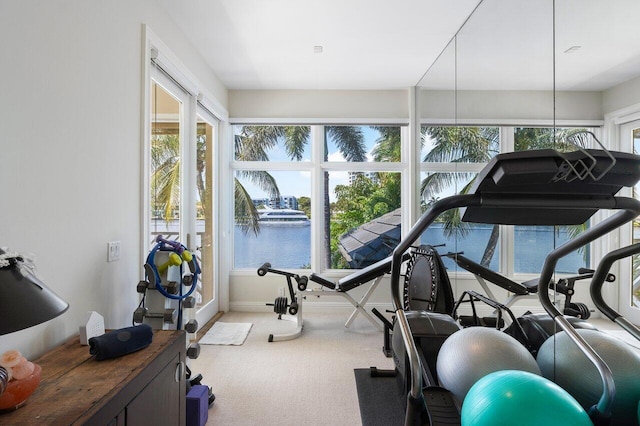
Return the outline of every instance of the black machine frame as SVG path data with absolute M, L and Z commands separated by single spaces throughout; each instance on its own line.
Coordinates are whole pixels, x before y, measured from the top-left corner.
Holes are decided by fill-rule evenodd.
M 640 214 L 640 200 L 615 195 L 623 188 L 635 185 L 640 178 L 640 157 L 632 154 L 602 150 L 581 149 L 568 153 L 561 153 L 554 150 L 542 150 L 500 154 L 493 158 L 480 174 L 469 194 L 451 196 L 436 202 L 419 219 L 400 242 L 393 252 L 391 270 L 391 291 L 397 323 L 408 359 L 410 386 L 407 401 L 405 425 L 422 424 L 421 416 L 427 404 L 423 391 L 423 367 L 403 305 L 400 279 L 403 256 L 440 214 L 451 209 L 462 208 L 462 221 L 495 224 L 526 225 L 576 225 L 584 223 L 599 210 L 613 210 L 615 213 L 549 253 L 544 262 L 538 284 L 538 296 L 545 310 L 597 368 L 603 383 L 602 395 L 589 414 L 594 423 L 606 418 L 615 394 L 615 387 L 611 371 L 605 362 L 578 333 L 550 300 L 549 289 L 557 262 L 562 257 L 631 221 Z M 605 272 L 596 271 L 594 280 L 607 277 L 608 268 Z M 437 387 L 433 382 L 426 386 Z M 628 255 L 629 249 L 621 255 Z

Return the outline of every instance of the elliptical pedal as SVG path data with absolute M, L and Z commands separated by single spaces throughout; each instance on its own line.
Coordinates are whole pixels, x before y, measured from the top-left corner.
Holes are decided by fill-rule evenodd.
M 444 388 L 437 386 L 428 386 L 423 389 L 423 395 L 427 410 L 427 413 L 431 426 L 444 425 L 461 425 L 461 417 L 452 395 L 451 392 Z

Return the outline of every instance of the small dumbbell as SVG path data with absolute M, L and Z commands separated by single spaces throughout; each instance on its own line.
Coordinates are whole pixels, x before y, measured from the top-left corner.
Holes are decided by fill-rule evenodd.
M 149 288 L 149 282 L 145 281 L 139 281 L 139 282 L 137 286 L 137 292 L 143 294 L 144 294 L 147 288 L 148 286 Z
M 133 316 L 133 322 L 136 323 L 142 323 L 144 319 L 144 318 L 147 314 L 147 308 L 141 307 L 139 307 L 134 311 Z
M 192 343 L 187 349 L 187 350 L 186 354 L 189 359 L 197 359 L 199 355 L 200 351 L 200 345 L 197 343 Z
M 198 324 L 197 320 L 194 319 L 187 322 L 184 327 L 187 332 L 190 333 L 195 333 L 198 329 Z
M 193 283 L 193 275 L 191 275 L 187 274 L 182 277 L 182 281 L 183 285 L 187 286 L 191 286 Z
M 177 294 L 178 292 L 178 283 L 174 281 L 171 281 L 167 283 L 165 287 L 168 293 L 171 294 Z
M 164 263 L 158 266 L 158 273 L 162 273 L 167 270 L 170 266 L 178 266 L 182 264 L 182 258 L 176 253 L 171 252 L 169 256 L 168 260 Z
M 191 296 L 187 296 L 182 302 L 182 304 L 183 308 L 187 309 L 190 308 L 194 308 L 196 305 L 196 301 L 195 297 Z

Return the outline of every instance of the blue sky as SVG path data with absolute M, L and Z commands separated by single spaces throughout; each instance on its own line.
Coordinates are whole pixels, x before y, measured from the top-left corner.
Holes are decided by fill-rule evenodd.
M 311 176 L 309 172 L 295 171 L 270 171 L 270 173 L 276 180 L 282 195 L 292 195 L 297 197 L 304 196 L 310 196 L 311 186 Z M 335 197 L 333 191 L 336 185 L 348 183 L 348 172 L 342 172 L 332 171 L 330 174 L 330 197 L 331 201 L 335 201 Z M 367 152 L 370 153 L 374 146 L 379 136 L 379 132 L 366 126 L 361 127 L 363 134 Z M 269 151 L 268 153 L 270 161 L 285 162 L 289 161 L 283 145 L 279 144 Z M 268 196 L 264 191 L 252 184 L 243 180 L 242 183 L 253 198 L 264 198 Z M 333 161 L 340 162 L 345 161 L 340 152 L 333 142 L 328 142 L 328 149 L 329 153 L 328 157 L 329 161 Z M 303 155 L 303 161 L 310 161 L 311 157 L 311 148 L 308 144 Z

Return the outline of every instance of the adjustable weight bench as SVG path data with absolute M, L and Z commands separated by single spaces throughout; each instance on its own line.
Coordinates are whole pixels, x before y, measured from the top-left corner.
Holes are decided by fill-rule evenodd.
M 336 281 L 333 281 L 314 273 L 310 274 L 308 279 L 330 290 L 307 290 L 306 294 L 321 296 L 333 295 L 342 297 L 349 301 L 354 307 L 353 311 L 344 326 L 349 327 L 358 314 L 362 313 L 377 329 L 382 330 L 380 322 L 373 318 L 364 308 L 369 299 L 379 284 L 384 275 L 390 272 L 391 264 L 391 256 L 377 262 L 365 268 L 356 271 Z M 371 284 L 358 303 L 348 292 L 353 289 L 371 281 Z
M 293 333 L 281 335 L 269 335 L 269 341 L 275 341 L 290 340 L 297 337 L 301 334 L 303 326 L 302 311 L 302 301 L 308 296 L 337 296 L 345 298 L 355 308 L 344 325 L 348 328 L 360 312 L 368 320 L 381 332 L 383 327 L 364 307 L 384 276 L 391 271 L 391 256 L 360 270 L 354 272 L 338 280 L 334 281 L 313 273 L 307 277 L 280 270 L 272 269 L 270 264 L 266 263 L 258 269 L 258 275 L 263 276 L 269 272 L 287 276 L 291 303 L 286 297 L 278 297 L 273 305 L 274 311 L 280 316 L 287 313 L 296 316 L 297 325 Z M 348 292 L 355 288 L 368 283 L 372 283 L 358 302 Z M 307 289 L 308 280 L 323 286 L 319 289 Z M 297 291 L 294 291 L 292 279 L 297 282 Z
M 459 253 L 447 253 L 446 256 L 454 260 L 458 266 L 473 274 L 485 292 L 486 296 L 495 301 L 498 300 L 492 292 L 486 282 L 486 280 L 512 293 L 502 304 L 508 308 L 512 305 L 520 298 L 526 297 L 537 298 L 539 278 L 537 278 L 523 282 L 516 282 L 507 277 L 471 260 Z M 556 282 L 551 281 L 550 288 L 565 296 L 565 300 L 563 314 L 578 317 L 585 320 L 589 318 L 590 314 L 589 308 L 583 303 L 579 302 L 575 303 L 571 301 L 572 297 L 575 293 L 574 288 L 575 282 L 579 280 L 593 278 L 594 270 L 584 268 L 580 268 L 577 275 L 560 279 Z M 610 274 L 606 277 L 608 282 L 612 282 L 616 279 L 614 275 Z
M 512 293 L 503 304 L 508 308 L 519 298 L 528 296 L 537 297 L 538 285 L 538 278 L 520 283 L 512 280 L 507 277 L 481 265 L 473 261 L 459 253 L 448 253 L 444 255 L 455 261 L 458 266 L 473 274 L 481 286 L 487 296 L 491 299 L 497 302 L 497 299 L 485 281 L 488 281 Z

